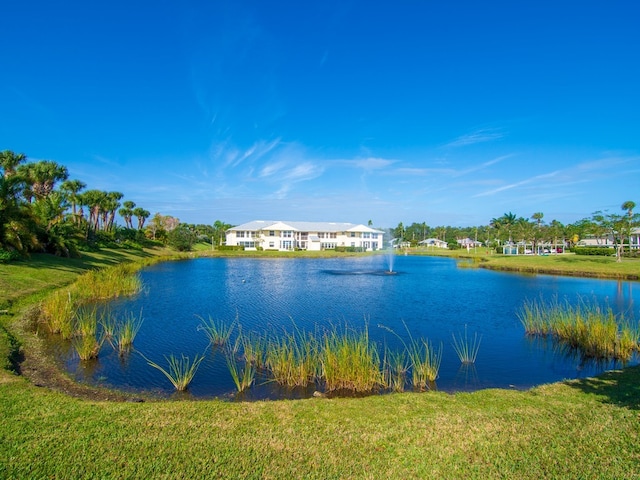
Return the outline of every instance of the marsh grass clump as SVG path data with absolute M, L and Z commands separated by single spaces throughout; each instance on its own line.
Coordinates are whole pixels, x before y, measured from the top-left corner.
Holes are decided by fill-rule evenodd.
M 286 334 L 282 336 L 273 336 L 267 342 L 267 349 L 265 359 L 265 364 L 273 378 L 278 384 L 290 387 L 304 387 L 314 382 L 318 374 L 319 363 L 318 356 L 318 343 L 316 337 L 312 334 L 297 330 L 292 334 Z
M 143 322 L 142 311 L 138 317 L 137 317 L 130 313 L 120 322 L 116 322 L 117 326 L 115 332 L 115 344 L 119 353 L 121 356 L 129 352 L 137 334 L 140 329 Z
M 241 393 L 250 388 L 255 381 L 256 373 L 256 364 L 247 358 L 246 354 L 240 359 L 238 357 L 240 345 L 243 343 L 241 338 L 239 336 L 233 348 L 229 348 L 225 349 L 225 357 L 230 374 L 238 392 Z
M 452 334 L 453 340 L 452 344 L 455 351 L 459 358 L 461 363 L 466 364 L 471 364 L 475 363 L 481 342 L 481 336 L 478 336 L 477 331 L 474 335 L 473 339 L 469 339 L 467 332 L 467 326 L 465 325 L 464 337 L 461 333 L 459 338 L 454 334 Z
M 410 364 L 405 351 L 395 352 L 385 348 L 385 355 L 383 363 L 384 379 L 384 383 L 385 387 L 395 392 L 400 392 L 404 391 L 407 379 L 407 374 L 410 368 Z
M 412 367 L 412 383 L 414 388 L 420 390 L 428 390 L 438 377 L 442 358 L 443 347 L 442 342 L 437 350 L 428 340 L 422 340 L 421 344 L 413 343 L 411 347 L 409 355 L 411 359 Z
M 208 336 L 211 346 L 222 346 L 228 343 L 237 322 L 237 318 L 229 324 L 227 324 L 222 320 L 216 320 L 209 316 L 207 320 L 199 316 L 202 322 L 197 328 L 198 331 L 203 331 Z
M 408 342 L 393 330 L 383 325 L 378 326 L 384 329 L 396 336 L 402 343 L 410 363 L 412 384 L 414 389 L 421 390 L 427 390 L 434 383 L 438 376 L 442 358 L 442 342 L 437 350 L 432 345 L 428 339 L 422 339 L 418 340 L 414 339 L 405 322 L 403 324 L 408 336 Z
M 98 270 L 93 270 L 79 277 L 75 284 L 79 297 L 87 301 L 102 300 L 110 298 L 115 298 L 124 295 L 134 295 L 142 290 L 142 284 L 141 280 L 137 274 L 138 266 L 131 264 L 121 264 L 114 267 Z
M 587 358 L 628 360 L 639 347 L 639 337 L 638 326 L 625 319 L 623 314 L 616 316 L 610 307 L 602 307 L 595 302 L 591 303 L 581 300 L 575 307 L 567 301 L 560 303 L 555 297 L 551 302 L 535 301 L 527 301 L 517 314 L 528 335 L 544 336 L 549 335 L 570 348 L 578 350 Z
M 266 336 L 257 334 L 251 331 L 248 335 L 243 335 L 240 330 L 239 336 L 242 346 L 243 353 L 245 361 L 254 365 L 256 369 L 266 369 L 266 356 L 268 341 Z
M 172 355 L 164 357 L 168 364 L 166 369 L 157 363 L 150 360 L 143 355 L 148 364 L 160 371 L 167 377 L 177 391 L 185 391 L 193 379 L 201 362 L 206 357 L 196 354 L 193 360 L 183 354 L 179 357 Z
M 93 306 L 82 306 L 75 312 L 74 321 L 74 335 L 84 337 L 95 336 L 98 328 L 98 321 L 97 308 L 94 304 Z
M 104 337 L 100 336 L 99 338 L 95 334 L 91 335 L 81 335 L 75 336 L 70 340 L 76 352 L 81 360 L 85 361 L 97 358 L 102 347 Z
M 325 334 L 323 340 L 323 349 L 321 354 L 322 374 L 325 385 L 328 392 L 343 390 L 362 393 L 374 391 L 385 386 L 384 375 L 381 369 L 379 353 L 376 344 L 370 341 L 367 326 L 362 332 L 348 331 L 339 332 L 335 329 Z
M 75 313 L 77 306 L 75 298 L 70 291 L 65 291 L 59 290 L 50 295 L 43 303 L 41 309 L 45 322 L 50 332 L 54 334 L 61 334 L 64 339 L 70 339 L 73 335 L 73 326 Z

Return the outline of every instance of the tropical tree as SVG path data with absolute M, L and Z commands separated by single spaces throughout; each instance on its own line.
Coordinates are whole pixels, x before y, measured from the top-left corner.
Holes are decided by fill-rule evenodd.
M 87 185 L 83 182 L 79 180 L 65 180 L 60 187 L 61 192 L 63 193 L 68 201 L 71 205 L 73 219 L 76 224 L 80 224 L 81 220 L 83 216 L 81 207 L 78 211 L 78 206 L 81 204 L 80 193 Z
M 5 150 L 0 153 L 0 166 L 3 171 L 3 176 L 6 178 L 11 176 L 15 174 L 18 166 L 26 162 L 27 158 L 24 154 L 17 154 L 9 150 Z
M 231 225 L 219 220 L 216 220 L 213 225 L 214 233 L 214 240 L 216 245 L 221 246 L 226 238 L 226 231 L 233 227 Z
M 119 209 L 118 213 L 124 220 L 127 228 L 133 229 L 132 220 L 133 214 L 133 210 L 136 206 L 135 202 L 129 200 L 124 202 L 123 203 L 123 207 Z
M 536 223 L 536 227 L 533 233 L 533 253 L 538 255 L 538 247 L 537 249 L 538 241 L 541 236 L 541 231 L 542 219 L 545 215 L 541 212 L 535 212 L 531 217 Z
M 35 163 L 28 163 L 21 165 L 17 168 L 17 172 L 22 175 L 26 183 L 24 194 L 30 204 L 34 199 L 37 201 L 43 199 L 53 191 L 57 182 L 66 180 L 68 177 L 68 172 L 67 168 L 52 161 L 45 160 Z
M 138 230 L 143 230 L 146 219 L 150 216 L 150 212 L 140 207 L 137 207 L 132 210 L 132 215 L 136 217 L 137 219 L 137 224 Z

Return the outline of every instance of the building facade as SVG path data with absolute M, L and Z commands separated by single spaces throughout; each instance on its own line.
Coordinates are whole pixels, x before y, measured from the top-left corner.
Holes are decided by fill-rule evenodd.
M 226 230 L 226 246 L 242 246 L 246 250 L 257 250 L 257 249 L 285 251 L 292 250 L 307 250 L 311 251 L 330 250 L 338 248 L 353 248 L 364 251 L 373 251 L 382 249 L 384 232 L 364 225 L 347 223 L 333 222 L 270 221 L 256 220 Z

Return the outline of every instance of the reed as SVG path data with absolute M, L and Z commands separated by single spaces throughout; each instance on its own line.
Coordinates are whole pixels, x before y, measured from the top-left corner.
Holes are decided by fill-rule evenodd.
M 50 295 L 43 303 L 41 308 L 45 322 L 51 333 L 56 334 L 61 334 L 64 339 L 68 339 L 72 337 L 73 333 L 73 323 L 76 307 L 76 303 L 75 298 L 70 291 L 65 291 L 59 290 Z
M 602 307 L 595 302 L 591 303 L 582 299 L 574 306 L 567 301 L 561 304 L 555 298 L 549 302 L 526 302 L 518 314 L 528 334 L 539 335 L 552 335 L 556 340 L 569 347 L 580 351 L 583 356 L 590 358 L 628 360 L 639 347 L 640 336 L 638 332 L 638 326 L 625 319 L 623 315 L 616 316 L 610 307 Z M 539 325 L 534 329 L 527 328 L 531 324 Z
M 274 380 L 281 385 L 292 387 L 304 387 L 314 382 L 318 373 L 318 347 L 316 338 L 313 334 L 297 331 L 295 333 L 277 337 L 273 337 L 268 340 L 266 353 L 265 364 Z
M 103 310 L 100 315 L 98 319 L 98 323 L 101 327 L 102 333 L 106 340 L 110 342 L 113 346 L 115 342 L 118 327 L 118 323 L 116 317 L 111 314 L 108 310 Z
M 390 389 L 395 392 L 400 392 L 404 391 L 407 379 L 407 375 L 410 365 L 405 351 L 395 352 L 385 348 L 385 357 L 383 362 L 384 380 L 384 387 Z
M 251 332 L 247 335 L 242 335 L 240 330 L 239 337 L 241 340 L 244 357 L 246 362 L 251 363 L 257 369 L 262 369 L 266 368 L 267 337 L 263 335 L 261 335 Z
M 97 358 L 103 343 L 104 337 L 97 338 L 95 335 L 80 335 L 72 337 L 71 342 L 76 352 L 81 360 L 85 361 Z
M 132 295 L 142 291 L 142 283 L 137 273 L 138 266 L 130 264 L 121 264 L 114 267 L 98 270 L 93 270 L 79 277 L 75 284 L 75 287 L 80 297 L 86 301 L 99 300 L 118 297 L 124 295 Z
M 196 354 L 193 360 L 183 354 L 179 357 L 173 355 L 167 356 L 163 356 L 168 363 L 168 368 L 166 369 L 157 363 L 150 360 L 141 354 L 148 364 L 162 372 L 169 380 L 177 391 L 185 391 L 193 379 L 201 362 L 206 357 Z
M 74 318 L 74 335 L 84 337 L 95 337 L 97 330 L 98 323 L 97 308 L 94 304 L 93 306 L 84 306 L 76 310 Z
M 464 337 L 461 333 L 460 338 L 458 338 L 452 333 L 453 341 L 453 347 L 457 354 L 462 364 L 471 364 L 475 363 L 481 342 L 481 337 L 478 336 L 477 331 L 474 335 L 473 339 L 469 339 L 467 332 L 467 326 L 465 325 Z
M 241 393 L 250 388 L 255 381 L 256 373 L 256 368 L 255 364 L 248 360 L 246 354 L 243 357 L 243 365 L 241 365 L 237 355 L 241 341 L 238 337 L 235 347 L 226 349 L 225 354 L 227 365 L 232 378 L 238 392 Z
M 197 328 L 198 331 L 203 331 L 208 336 L 211 346 L 223 346 L 229 341 L 238 319 L 237 316 L 234 321 L 227 325 L 223 320 L 216 320 L 209 316 L 207 320 L 199 316 L 198 317 L 202 322 Z
M 117 324 L 115 342 L 120 356 L 124 355 L 129 352 L 137 335 L 137 334 L 140 329 L 143 322 L 142 311 L 138 317 L 136 317 L 131 313 L 126 316 L 122 322 Z
M 368 330 L 366 326 L 362 332 L 349 331 L 339 332 L 335 329 L 324 334 L 323 348 L 321 356 L 322 370 L 322 375 L 327 391 L 347 390 L 354 392 L 371 392 L 385 385 L 384 375 L 380 367 L 380 360 L 378 350 L 375 344 L 369 340 Z
M 422 339 L 418 341 L 414 339 L 407 325 L 403 322 L 409 341 L 407 342 L 393 330 L 383 325 L 378 326 L 388 331 L 397 337 L 402 343 L 408 356 L 411 368 L 412 384 L 415 389 L 422 390 L 428 389 L 438 376 L 442 358 L 442 352 L 443 348 L 441 343 L 438 350 L 434 349 L 432 345 L 428 340 Z
M 432 346 L 431 342 L 423 339 L 421 345 L 414 344 L 409 354 L 411 358 L 412 366 L 412 383 L 414 388 L 420 390 L 428 390 L 438 377 L 442 358 L 443 347 L 442 342 L 437 350 Z

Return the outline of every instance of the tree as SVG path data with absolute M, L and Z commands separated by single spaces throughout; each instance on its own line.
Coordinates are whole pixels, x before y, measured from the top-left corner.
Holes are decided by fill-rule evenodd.
M 214 240 L 216 245 L 221 246 L 223 242 L 226 238 L 226 231 L 233 227 L 231 225 L 219 220 L 216 220 L 213 225 L 214 231 Z
M 146 219 L 150 216 L 150 212 L 140 207 L 136 207 L 132 212 L 132 215 L 136 217 L 137 218 L 137 222 L 138 230 L 143 230 Z
M 132 220 L 133 214 L 133 210 L 136 206 L 135 202 L 131 201 L 125 201 L 122 208 L 120 208 L 118 212 L 120 216 L 122 216 L 125 222 L 126 227 L 133 230 Z
M 35 163 L 28 163 L 19 166 L 17 170 L 23 177 L 26 183 L 25 190 L 25 196 L 30 204 L 35 197 L 36 201 L 43 199 L 53 191 L 57 182 L 66 180 L 68 177 L 68 172 L 67 168 L 52 161 L 45 160 Z
M 0 166 L 3 170 L 3 176 L 7 178 L 15 174 L 18 166 L 26 162 L 26 156 L 23 154 L 17 154 L 9 150 L 5 150 L 0 153 Z
M 80 215 L 78 215 L 78 205 L 81 204 L 80 195 L 80 191 L 86 188 L 86 184 L 79 180 L 66 180 L 61 184 L 60 189 L 70 203 L 72 208 L 72 215 L 75 223 L 79 225 L 82 217 L 82 209 L 80 209 Z
M 178 251 L 190 251 L 197 238 L 197 234 L 186 224 L 181 223 L 167 233 L 167 244 Z
M 533 233 L 533 253 L 538 255 L 538 250 L 537 246 L 541 233 L 540 229 L 544 215 L 542 212 L 535 212 L 530 218 L 536 221 L 536 228 Z

